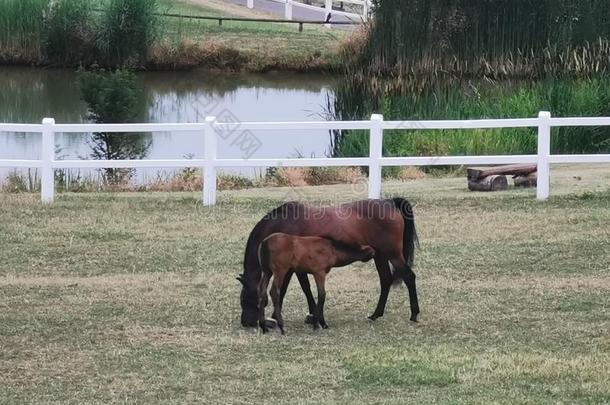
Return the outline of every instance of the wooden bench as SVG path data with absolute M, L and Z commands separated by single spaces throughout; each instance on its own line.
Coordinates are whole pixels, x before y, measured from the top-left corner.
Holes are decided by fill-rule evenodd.
M 534 164 L 529 164 L 525 165 L 509 165 L 490 167 L 471 167 L 467 168 L 467 172 L 468 186 L 471 191 L 496 191 L 505 190 L 509 187 L 506 175 L 512 175 L 515 187 L 535 187 L 537 182 L 537 166 Z

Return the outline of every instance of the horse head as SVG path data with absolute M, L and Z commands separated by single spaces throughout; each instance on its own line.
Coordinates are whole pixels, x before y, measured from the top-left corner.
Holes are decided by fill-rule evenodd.
M 242 273 L 236 278 L 242 285 L 242 289 L 240 295 L 240 304 L 242 309 L 241 320 L 242 327 L 256 327 L 258 324 L 258 295 L 256 285 L 251 285 Z

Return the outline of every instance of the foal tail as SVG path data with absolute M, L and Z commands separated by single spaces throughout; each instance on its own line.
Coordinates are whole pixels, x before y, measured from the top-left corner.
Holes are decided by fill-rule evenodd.
M 403 246 L 403 254 L 405 261 L 409 268 L 409 270 L 413 267 L 415 256 L 415 245 L 419 246 L 418 236 L 416 230 L 413 210 L 411 205 L 405 198 L 393 198 L 394 205 L 400 212 L 404 221 Z M 395 283 L 402 281 L 401 273 L 407 269 L 397 269 L 395 268 L 393 272 L 393 276 Z
M 270 255 L 269 248 L 267 240 L 263 240 L 260 244 L 258 248 L 258 259 L 259 265 L 261 269 L 262 274 L 270 271 Z

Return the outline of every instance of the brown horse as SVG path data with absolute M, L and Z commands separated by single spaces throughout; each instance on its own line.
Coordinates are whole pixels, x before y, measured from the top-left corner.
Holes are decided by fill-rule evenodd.
M 282 306 L 279 299 L 285 277 L 291 272 L 313 274 L 316 283 L 318 294 L 318 302 L 313 315 L 313 328 L 317 330 L 320 326 L 325 329 L 328 327 L 324 318 L 325 288 L 325 279 L 331 268 L 346 266 L 356 261 L 366 262 L 372 259 L 375 253 L 371 246 L 351 246 L 335 240 L 319 237 L 302 237 L 278 233 L 274 233 L 263 240 L 259 247 L 259 261 L 263 274 L 258 287 L 259 303 L 259 325 L 265 334 L 268 330 L 265 318 L 269 281 L 273 275 L 273 282 L 271 293 L 274 309 L 273 318 L 277 320 L 280 331 L 284 334 L 282 311 Z
M 373 320 L 383 316 L 390 288 L 393 282 L 403 280 L 408 287 L 411 312 L 411 320 L 416 322 L 419 311 L 416 287 L 416 278 L 412 268 L 417 238 L 412 208 L 407 200 L 400 198 L 381 200 L 365 200 L 332 207 L 315 207 L 296 202 L 289 202 L 269 212 L 253 229 L 247 241 L 244 262 L 244 273 L 237 278 L 242 284 L 240 302 L 242 310 L 241 322 L 244 327 L 256 327 L 258 322 L 258 287 L 262 274 L 258 258 L 258 247 L 267 236 L 277 232 L 300 236 L 323 236 L 354 246 L 371 246 L 375 251 L 375 262 L 381 285 L 380 297 L 375 311 L 369 318 Z M 314 313 L 316 306 L 306 273 L 298 273 L 297 276 L 307 299 L 310 314 Z M 285 278 L 280 297 L 282 303 L 292 272 Z

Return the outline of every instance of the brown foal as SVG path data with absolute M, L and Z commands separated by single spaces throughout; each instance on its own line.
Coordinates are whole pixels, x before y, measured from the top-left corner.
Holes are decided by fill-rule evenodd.
M 281 290 L 284 284 L 285 277 L 292 272 L 313 274 L 316 283 L 318 294 L 318 301 L 313 316 L 313 329 L 328 328 L 324 318 L 325 288 L 325 277 L 333 267 L 342 267 L 357 261 L 367 262 L 374 257 L 375 252 L 371 246 L 354 246 L 323 237 L 305 237 L 290 235 L 282 233 L 274 233 L 263 240 L 259 247 L 259 261 L 262 271 L 262 276 L 258 286 L 259 308 L 259 325 L 265 334 L 268 330 L 265 320 L 265 308 L 267 304 L 267 293 L 270 279 L 273 275 L 273 284 L 271 290 L 271 295 L 274 307 L 274 316 L 281 331 L 284 335 L 282 312 Z

